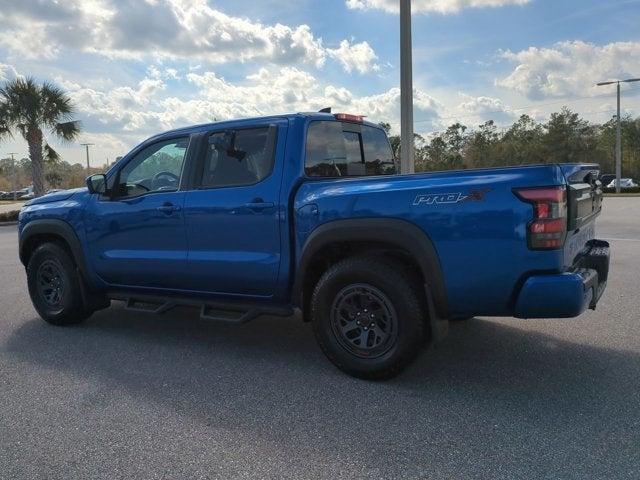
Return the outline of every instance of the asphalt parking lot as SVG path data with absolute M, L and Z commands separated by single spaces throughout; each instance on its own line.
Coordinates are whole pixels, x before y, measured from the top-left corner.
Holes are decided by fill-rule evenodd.
M 38 318 L 28 299 L 24 271 L 17 258 L 16 226 L 0 228 L 0 477 L 9 479 L 66 478 L 359 478 L 498 479 L 640 479 L 640 198 L 607 198 L 598 225 L 598 236 L 610 240 L 613 252 L 609 287 L 597 309 L 572 320 L 477 319 L 453 325 L 446 341 L 425 351 L 416 364 L 398 378 L 382 384 L 356 380 L 336 371 L 315 345 L 310 327 L 296 319 L 262 318 L 242 327 L 209 323 L 187 310 L 160 317 L 128 312 L 117 306 L 99 313 L 79 327 L 52 328 Z

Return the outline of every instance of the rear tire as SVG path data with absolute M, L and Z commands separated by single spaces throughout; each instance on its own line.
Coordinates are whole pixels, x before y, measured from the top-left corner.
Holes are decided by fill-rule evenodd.
M 56 243 L 45 243 L 36 248 L 29 260 L 27 268 L 27 278 L 30 297 L 36 310 L 43 320 L 51 324 L 59 326 L 77 324 L 89 317 L 94 312 L 84 307 L 81 291 L 83 281 L 78 272 L 75 263 L 66 249 Z
M 315 336 L 320 347 L 331 362 L 349 375 L 366 379 L 386 379 L 396 376 L 411 362 L 415 359 L 423 344 L 428 331 L 427 311 L 423 297 L 419 294 L 420 280 L 401 264 L 393 261 L 371 257 L 354 257 L 339 262 L 328 269 L 316 284 L 311 300 L 311 319 Z

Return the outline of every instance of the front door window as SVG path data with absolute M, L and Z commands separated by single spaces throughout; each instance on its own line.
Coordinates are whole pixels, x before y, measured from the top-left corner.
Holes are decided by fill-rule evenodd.
M 188 137 L 168 140 L 151 145 L 141 151 L 123 167 L 120 173 L 115 190 L 117 197 L 124 197 L 128 198 L 142 195 L 152 192 L 171 192 L 179 189 L 184 161 L 189 141 Z

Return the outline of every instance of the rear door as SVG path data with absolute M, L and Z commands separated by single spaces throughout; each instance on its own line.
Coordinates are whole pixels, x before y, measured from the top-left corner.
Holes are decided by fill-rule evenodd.
M 599 179 L 599 166 L 586 164 L 564 164 L 560 166 L 567 182 L 567 205 L 568 221 L 567 236 L 564 249 L 564 260 L 566 266 L 572 266 L 576 258 L 585 248 L 587 242 L 595 237 L 595 219 L 601 213 L 603 195 L 602 184 Z
M 189 273 L 188 288 L 194 291 L 260 297 L 273 296 L 278 277 L 281 258 L 280 244 L 282 209 L 286 207 L 286 198 L 281 201 L 280 192 L 287 125 L 286 119 L 249 127 L 207 132 L 201 140 L 201 147 L 194 188 L 185 195 L 185 218 L 189 248 L 187 266 Z

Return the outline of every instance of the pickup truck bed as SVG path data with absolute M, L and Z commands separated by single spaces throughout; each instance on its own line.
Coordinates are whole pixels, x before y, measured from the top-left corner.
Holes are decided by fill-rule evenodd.
M 534 250 L 528 249 L 526 225 L 532 219 L 531 204 L 517 201 L 514 191 L 540 186 L 561 186 L 565 184 L 564 171 L 589 173 L 595 166 L 582 166 L 536 165 L 520 167 L 441 172 L 395 177 L 392 182 L 383 177 L 309 182 L 302 185 L 295 198 L 296 221 L 305 227 L 296 229 L 296 243 L 299 261 L 312 230 L 323 225 L 344 226 L 331 223 L 342 219 L 359 219 L 364 226 L 370 221 L 372 229 L 363 233 L 362 239 L 374 240 L 376 236 L 387 237 L 384 219 L 402 220 L 406 225 L 390 235 L 399 239 L 403 236 L 423 238 L 431 244 L 442 276 L 441 283 L 435 278 L 430 279 L 444 288 L 442 315 L 449 317 L 487 316 L 549 317 L 550 310 L 535 306 L 553 304 L 554 317 L 576 316 L 590 305 L 582 300 L 582 294 L 568 298 L 566 291 L 559 302 L 544 297 L 545 284 L 552 289 L 565 282 L 572 287 L 577 279 L 567 273 L 578 268 L 582 257 L 589 254 L 583 249 L 594 236 L 593 221 L 600 208 L 598 199 L 591 216 L 583 219 L 581 225 L 567 234 L 565 249 Z M 588 204 L 592 207 L 591 184 L 579 183 L 588 186 Z M 571 208 L 568 214 L 570 223 L 577 213 L 576 208 Z M 538 280 L 526 280 L 539 272 L 545 272 Z M 568 193 L 572 201 L 577 193 L 571 188 Z M 530 293 L 537 297 L 537 301 L 525 299 Z M 525 284 L 524 297 L 518 300 Z

